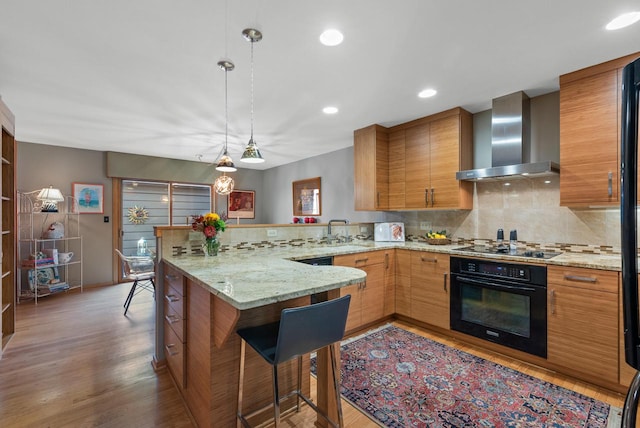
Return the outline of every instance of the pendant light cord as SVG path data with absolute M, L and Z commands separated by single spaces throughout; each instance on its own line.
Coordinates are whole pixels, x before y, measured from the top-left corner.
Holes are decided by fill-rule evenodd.
M 224 152 L 226 156 L 227 152 L 228 130 L 228 85 L 227 80 L 228 70 L 229 69 L 225 68 L 225 147 Z

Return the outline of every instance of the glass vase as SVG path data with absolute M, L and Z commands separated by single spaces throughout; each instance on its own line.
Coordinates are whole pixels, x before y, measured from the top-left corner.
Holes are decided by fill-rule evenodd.
M 207 238 L 204 243 L 203 246 L 203 251 L 206 257 L 207 256 L 217 256 L 220 244 L 218 240 L 215 238 Z

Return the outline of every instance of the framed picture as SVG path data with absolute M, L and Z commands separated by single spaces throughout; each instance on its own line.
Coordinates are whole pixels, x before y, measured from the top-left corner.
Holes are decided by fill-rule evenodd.
M 321 215 L 321 177 L 306 179 L 293 182 L 293 212 L 294 216 L 301 216 L 306 215 L 317 216 Z
M 255 191 L 235 190 L 228 195 L 228 219 L 236 218 L 253 219 L 255 218 Z
M 73 195 L 77 202 L 78 213 L 92 213 L 103 214 L 103 184 L 98 184 L 72 183 Z

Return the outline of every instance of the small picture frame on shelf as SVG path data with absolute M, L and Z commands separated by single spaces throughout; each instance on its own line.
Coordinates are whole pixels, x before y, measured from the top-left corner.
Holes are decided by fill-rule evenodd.
M 77 212 L 81 214 L 103 214 L 104 211 L 103 206 L 103 184 L 96 184 L 76 183 L 72 183 L 73 195 L 77 202 Z

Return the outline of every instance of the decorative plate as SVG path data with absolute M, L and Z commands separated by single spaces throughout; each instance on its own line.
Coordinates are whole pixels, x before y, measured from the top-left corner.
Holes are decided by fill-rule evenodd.
M 28 279 L 29 285 L 32 291 L 34 290 L 36 273 L 37 271 L 37 281 L 38 285 L 48 285 L 51 280 L 58 280 L 59 276 L 57 268 L 53 267 L 44 268 L 35 270 L 28 270 Z
M 148 218 L 148 211 L 143 207 L 133 206 L 128 209 L 128 218 L 131 223 L 138 224 L 143 224 Z

